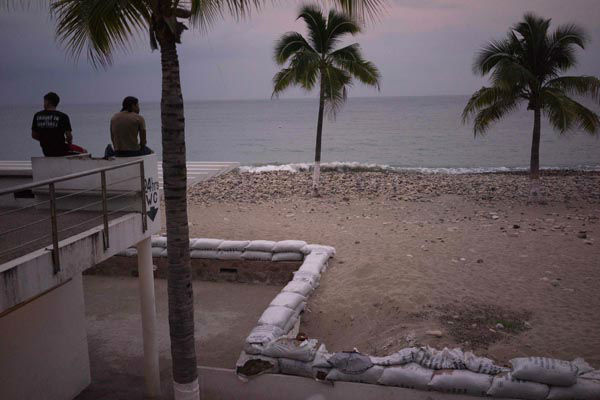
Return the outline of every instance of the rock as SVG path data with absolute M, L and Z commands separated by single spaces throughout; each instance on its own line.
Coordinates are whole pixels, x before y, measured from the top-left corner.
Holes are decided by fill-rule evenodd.
M 520 227 L 520 225 L 516 224 L 514 224 L 513 227 L 513 229 L 519 229 Z
M 478 259 L 477 262 L 478 263 L 480 264 L 484 262 L 484 260 L 482 259 Z
M 493 215 L 490 217 L 494 220 L 498 220 L 500 217 L 497 215 Z
M 426 334 L 427 335 L 436 337 L 440 338 L 444 335 L 443 334 L 440 330 L 430 330 L 425 332 Z
M 585 231 L 580 231 L 577 235 L 578 238 L 582 239 L 586 239 L 587 237 L 587 232 Z
M 503 324 L 501 323 L 497 323 L 495 326 L 496 329 L 500 329 L 500 330 L 505 328 Z

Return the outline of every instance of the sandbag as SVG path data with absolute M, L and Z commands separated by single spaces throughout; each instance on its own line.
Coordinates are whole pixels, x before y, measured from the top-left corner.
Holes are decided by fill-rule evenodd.
M 286 324 L 283 329 L 287 336 L 292 330 L 299 322 L 300 315 L 304 310 L 306 306 L 306 302 L 305 301 L 301 303 L 295 308 L 294 312 Z
M 588 373 L 594 371 L 594 368 L 582 358 L 580 357 L 579 357 L 570 362 L 577 367 L 577 374 L 580 375 Z
M 584 373 L 579 376 L 579 378 L 585 379 L 589 379 L 596 380 L 600 381 L 600 370 L 594 370 L 596 371 L 592 371 Z
M 509 372 L 510 369 L 503 367 L 495 365 L 492 360 L 484 357 L 477 357 L 474 353 L 470 352 L 465 352 L 464 355 L 465 364 L 467 369 L 473 372 L 486 374 L 491 375 L 496 375 L 503 372 Z
M 128 257 L 138 256 L 137 255 L 137 249 L 134 247 L 130 247 L 124 251 L 124 255 Z
M 225 240 L 216 248 L 220 251 L 226 252 L 230 251 L 243 252 L 248 244 L 251 243 L 248 241 Z
M 429 384 L 429 388 L 440 392 L 456 394 L 466 394 L 478 396 L 485 396 L 490 388 L 492 383 L 493 377 L 486 374 L 481 374 L 465 370 L 442 370 L 435 371 Z
M 321 275 L 317 275 L 310 273 L 297 271 L 293 273 L 294 276 L 293 281 L 300 282 L 307 282 L 315 289 L 319 286 L 320 276 Z
M 513 377 L 511 373 L 501 373 L 493 378 L 492 384 L 487 393 L 489 396 L 503 398 L 510 398 L 530 400 L 544 400 L 549 392 L 549 386 L 544 384 L 520 380 Z
M 387 366 L 402 365 L 412 363 L 416 354 L 419 350 L 416 348 L 405 348 L 391 355 L 383 357 L 370 357 L 372 362 L 376 365 Z
M 385 367 L 377 366 L 373 366 L 368 369 L 360 373 L 353 374 L 345 373 L 335 368 L 330 370 L 326 377 L 326 380 L 332 381 L 358 382 L 363 383 L 376 384 L 381 377 Z
M 273 252 L 276 253 L 291 252 L 300 253 L 303 247 L 306 246 L 306 242 L 298 240 L 284 240 L 276 243 L 273 249 Z
M 418 350 L 414 357 L 414 361 L 424 367 L 436 370 L 447 369 L 454 369 L 459 370 L 466 369 L 463 352 L 459 348 L 452 349 L 445 348 L 441 351 L 427 346 L 428 347 L 423 347 Z
M 422 390 L 429 390 L 428 385 L 431 380 L 433 374 L 432 370 L 423 367 L 415 363 L 410 363 L 405 365 L 386 367 L 383 372 L 378 382 L 380 384 L 390 386 L 396 386 L 406 388 Z
M 161 257 L 161 255 L 166 249 L 162 247 L 152 247 L 151 252 L 152 250 L 152 257 Z
M 249 242 L 245 249 L 247 251 L 254 251 L 267 252 L 272 253 L 275 246 L 276 242 L 272 241 L 262 240 L 254 240 Z
M 548 384 L 554 386 L 571 386 L 575 384 L 577 380 L 577 368 L 573 363 L 566 361 L 543 357 L 523 357 L 509 360 L 512 366 L 512 376 L 518 379 Z
M 329 359 L 331 358 L 333 354 L 328 352 L 326 348 L 325 344 L 321 344 L 321 345 L 317 351 L 317 352 L 313 361 L 313 366 L 319 368 L 331 368 L 332 366 L 330 362 L 329 364 Z
M 306 297 L 296 293 L 284 292 L 280 292 L 272 301 L 270 304 L 272 306 L 282 306 L 290 308 L 295 310 L 301 303 L 306 301 Z
M 327 261 L 329 257 L 325 255 L 317 255 L 309 254 L 304 258 L 304 262 L 298 270 L 298 271 L 311 273 L 314 274 L 319 274 L 323 273 L 326 268 Z
M 295 339 L 285 338 L 280 338 L 265 345 L 265 346 L 261 354 L 269 357 L 280 358 L 280 357 L 295 360 L 307 362 L 312 361 L 315 357 L 317 350 L 318 341 L 316 339 L 312 339 L 300 341 Z
M 331 257 L 333 257 L 336 253 L 335 248 L 330 246 L 315 244 L 309 244 L 305 246 L 300 250 L 305 254 L 309 254 L 311 253 L 320 254 L 327 254 Z
M 280 373 L 285 374 L 301 376 L 313 378 L 320 380 L 325 380 L 327 375 L 331 368 L 331 365 L 327 363 L 326 359 L 329 354 L 323 344 L 322 344 L 316 352 L 314 360 L 310 362 L 306 362 L 284 358 L 279 358 L 279 367 Z
M 271 325 L 276 326 L 284 330 L 288 322 L 294 315 L 296 311 L 286 307 L 278 306 L 269 306 L 263 313 L 258 321 L 258 325 Z
M 273 254 L 271 252 L 259 251 L 252 251 L 246 250 L 241 255 L 242 259 L 247 260 L 269 261 L 271 261 L 272 257 Z
M 220 245 L 223 241 L 222 239 L 202 238 L 198 238 L 193 240 L 190 246 L 190 249 L 195 250 L 217 250 Z
M 304 256 L 302 253 L 292 252 L 281 252 L 279 253 L 273 253 L 272 259 L 271 260 L 275 262 L 282 261 L 299 261 L 303 260 Z
M 260 325 L 253 328 L 253 329 L 248 336 L 245 341 L 244 350 L 249 354 L 258 354 L 262 353 L 263 347 L 270 342 L 275 340 L 284 335 L 283 331 L 280 327 L 269 325 Z
M 228 251 L 218 250 L 217 253 L 217 259 L 222 260 L 242 260 L 242 251 Z
M 154 247 L 159 247 L 166 248 L 167 246 L 167 240 L 166 236 L 152 236 L 151 239 L 151 246 Z
M 279 363 L 276 359 L 259 355 L 252 355 L 242 352 L 236 364 L 236 372 L 238 375 L 246 378 L 259 375 L 265 373 L 279 373 Z
M 577 381 L 574 385 L 567 387 L 552 386 L 548 395 L 547 400 L 596 400 L 600 399 L 600 381 L 588 379 L 577 379 Z
M 200 259 L 217 259 L 218 255 L 218 251 L 216 250 L 193 250 L 189 253 L 191 258 Z
M 370 357 L 357 352 L 336 352 L 329 358 L 328 362 L 341 373 L 350 374 L 359 374 L 369 369 L 374 365 L 371 360 Z
M 282 292 L 286 292 L 297 293 L 301 295 L 306 297 L 310 295 L 314 289 L 310 283 L 305 281 L 297 281 L 291 280 L 282 290 Z

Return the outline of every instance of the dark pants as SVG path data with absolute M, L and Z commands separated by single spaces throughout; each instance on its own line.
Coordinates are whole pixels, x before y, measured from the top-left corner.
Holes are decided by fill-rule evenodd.
M 143 146 L 140 150 L 132 151 L 115 151 L 115 157 L 132 157 L 148 155 L 153 153 L 153 151 L 149 148 L 147 146 Z

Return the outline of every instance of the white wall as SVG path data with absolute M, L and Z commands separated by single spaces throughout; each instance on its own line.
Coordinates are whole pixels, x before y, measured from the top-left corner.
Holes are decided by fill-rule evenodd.
M 88 353 L 82 281 L 80 273 L 66 283 L 0 317 L 0 400 L 62 400 L 71 399 L 89 385 L 90 381 L 89 357 Z

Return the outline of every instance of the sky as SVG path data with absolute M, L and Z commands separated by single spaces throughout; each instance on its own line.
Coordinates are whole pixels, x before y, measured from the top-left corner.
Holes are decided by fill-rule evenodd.
M 381 92 L 358 84 L 350 89 L 350 96 L 416 96 L 469 94 L 485 84 L 485 80 L 472 74 L 471 65 L 475 52 L 491 39 L 503 37 L 511 26 L 528 10 L 553 20 L 553 25 L 574 22 L 588 30 L 591 40 L 585 51 L 579 52 L 579 64 L 572 74 L 600 75 L 600 0 L 389 0 L 387 8 L 378 21 L 368 23 L 361 34 L 348 39 L 343 44 L 360 43 L 365 57 L 379 67 L 382 74 Z M 152 52 L 145 35 L 135 37 L 129 50 L 116 52 L 113 65 L 105 69 L 94 69 L 85 57 L 75 61 L 54 38 L 54 21 L 49 18 L 47 9 L 24 12 L 0 12 L 0 104 L 33 104 L 41 102 L 42 95 L 49 91 L 57 91 L 65 103 L 118 103 L 124 96 L 133 95 L 145 102 L 160 101 L 160 57 L 158 51 Z M 266 6 L 243 21 L 236 21 L 229 17 L 216 22 L 208 32 L 186 31 L 179 49 L 183 94 L 187 100 L 269 99 L 272 91 L 271 80 L 277 69 L 272 57 L 274 43 L 280 35 L 291 30 L 305 32 L 302 23 L 296 19 L 300 2 L 280 0 L 274 5 Z M 295 89 L 283 94 L 283 98 L 314 96 Z

